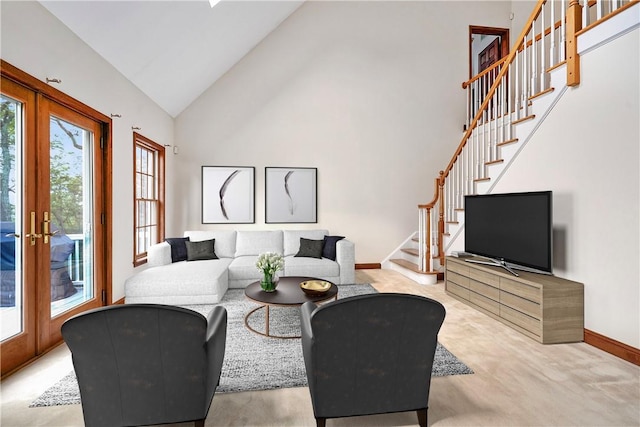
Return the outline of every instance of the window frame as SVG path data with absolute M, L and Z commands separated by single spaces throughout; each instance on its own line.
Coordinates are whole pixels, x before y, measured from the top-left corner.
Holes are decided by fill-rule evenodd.
M 138 246 L 138 233 L 141 228 L 149 227 L 154 225 L 150 222 L 141 226 L 139 223 L 138 206 L 140 201 L 151 202 L 157 202 L 155 224 L 157 232 L 155 243 L 163 242 L 165 234 L 165 147 L 136 132 L 133 132 L 133 244 L 133 263 L 135 267 L 145 264 L 147 261 L 147 247 L 142 252 Z M 146 174 L 155 178 L 155 183 L 154 188 L 156 195 L 152 198 L 138 198 L 138 174 L 143 172 L 138 170 L 138 147 L 154 155 L 154 175 Z M 149 245 L 155 244 L 150 242 Z

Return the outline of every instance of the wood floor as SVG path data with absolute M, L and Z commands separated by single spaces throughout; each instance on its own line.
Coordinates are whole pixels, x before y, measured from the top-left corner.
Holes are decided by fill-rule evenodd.
M 474 370 L 475 374 L 433 378 L 429 406 L 429 426 L 640 426 L 640 368 L 583 343 L 570 344 L 542 345 L 449 297 L 444 293 L 442 283 L 430 286 L 419 285 L 392 271 L 382 270 L 357 270 L 356 275 L 357 283 L 370 283 L 381 292 L 403 292 L 424 295 L 441 301 L 447 309 L 447 316 L 439 337 L 441 343 Z M 34 363 L 1 382 L 1 414 L 0 423 L 3 427 L 24 426 L 83 426 L 81 405 L 40 408 L 28 408 L 29 403 L 73 368 L 66 346 L 60 346 Z M 307 387 L 269 391 L 223 394 L 215 395 L 206 426 L 315 426 Z M 374 416 L 328 420 L 327 426 L 418 426 L 414 412 Z

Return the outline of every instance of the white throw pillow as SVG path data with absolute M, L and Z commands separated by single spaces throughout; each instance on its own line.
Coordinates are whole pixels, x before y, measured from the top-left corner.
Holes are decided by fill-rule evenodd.
M 281 230 L 275 231 L 238 231 L 237 233 L 235 257 L 253 255 L 260 255 L 261 253 L 270 252 L 283 253 L 283 235 Z

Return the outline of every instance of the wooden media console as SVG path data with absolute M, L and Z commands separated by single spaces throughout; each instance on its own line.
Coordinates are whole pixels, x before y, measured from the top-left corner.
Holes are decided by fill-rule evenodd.
M 466 258 L 446 257 L 445 291 L 451 296 L 467 304 L 522 333 L 544 344 L 574 342 L 584 341 L 584 285 L 580 283 L 548 275 L 518 271 L 519 276 L 515 276 L 500 267 L 466 262 Z

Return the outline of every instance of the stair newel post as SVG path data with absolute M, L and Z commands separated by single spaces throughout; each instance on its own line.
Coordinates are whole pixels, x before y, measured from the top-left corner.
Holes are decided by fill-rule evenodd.
M 578 0 L 571 0 L 567 14 L 567 41 L 566 46 L 567 68 L 567 86 L 577 86 L 580 82 L 580 58 L 577 52 L 577 38 L 576 33 L 582 29 L 582 22 L 581 17 L 582 7 Z
M 438 188 L 439 207 L 438 226 L 438 235 L 437 239 L 438 251 L 438 255 L 439 261 L 441 266 L 444 265 L 444 261 L 445 256 L 444 251 L 444 239 L 445 227 L 444 214 L 445 210 L 444 189 L 445 176 L 444 171 L 439 171 Z

